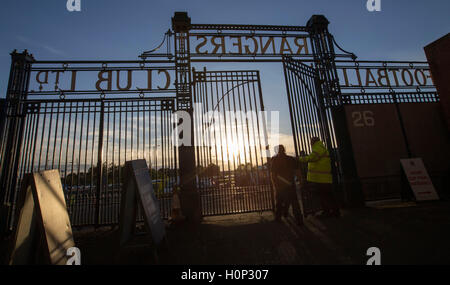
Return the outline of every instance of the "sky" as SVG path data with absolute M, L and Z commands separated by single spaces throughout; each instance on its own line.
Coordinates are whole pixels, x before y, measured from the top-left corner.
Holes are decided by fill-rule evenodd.
M 450 29 L 450 0 L 381 0 L 381 12 L 369 12 L 366 8 L 366 0 L 303 0 L 287 1 L 247 0 L 207 1 L 173 0 L 155 1 L 133 0 L 122 1 L 116 0 L 81 0 L 81 12 L 69 12 L 66 8 L 66 0 L 1 0 L 0 5 L 0 89 L 2 99 L 6 96 L 10 65 L 10 52 L 16 48 L 19 52 L 26 48 L 39 60 L 99 59 L 112 60 L 134 60 L 142 52 L 154 48 L 161 42 L 163 35 L 171 26 L 171 18 L 175 11 L 187 11 L 193 23 L 271 24 L 276 25 L 304 25 L 313 14 L 324 14 L 330 22 L 329 29 L 341 47 L 356 54 L 360 60 L 426 60 L 423 47 L 448 33 Z M 207 69 L 261 69 L 262 90 L 266 109 L 280 111 L 281 131 L 286 134 L 290 133 L 284 82 L 281 64 L 210 64 Z

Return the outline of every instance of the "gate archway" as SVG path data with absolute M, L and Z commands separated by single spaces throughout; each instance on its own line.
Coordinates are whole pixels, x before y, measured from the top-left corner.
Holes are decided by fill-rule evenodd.
M 73 193 L 79 197 L 71 210 L 74 224 L 113 224 L 117 222 L 118 210 L 118 191 L 121 179 L 121 165 L 126 159 L 146 158 L 149 162 L 159 195 L 163 217 L 169 217 L 171 188 L 178 183 L 183 192 L 182 206 L 189 216 L 201 207 L 204 215 L 225 214 L 250 211 L 272 210 L 273 206 L 273 194 L 267 179 L 267 156 L 262 155 L 270 146 L 264 143 L 265 119 L 235 121 L 230 128 L 218 121 L 211 134 L 222 135 L 227 146 L 221 150 L 194 144 L 212 137 L 203 131 L 214 124 L 204 123 L 207 111 L 265 111 L 258 71 L 194 71 L 191 65 L 217 62 L 238 63 L 257 63 L 274 62 L 283 63 L 291 118 L 291 126 L 296 154 L 309 150 L 309 136 L 319 136 L 324 140 L 333 158 L 334 175 L 343 203 L 360 205 L 363 201 L 360 183 L 361 174 L 354 157 L 355 140 L 351 136 L 353 126 L 349 124 L 348 105 L 376 102 L 382 104 L 393 102 L 399 111 L 398 103 L 408 102 L 407 97 L 417 103 L 438 102 L 439 97 L 424 73 L 428 68 L 427 62 L 370 62 L 356 61 L 355 55 L 342 50 L 328 31 L 328 22 L 324 16 L 313 15 L 306 26 L 192 24 L 187 14 L 177 12 L 172 19 L 172 28 L 165 36 L 167 51 L 163 53 L 145 52 L 136 61 L 37 61 L 27 53 L 13 53 L 8 93 L 1 112 L 0 179 L 3 228 L 11 229 L 16 198 L 22 177 L 25 172 L 55 167 L 62 170 L 68 206 Z M 175 123 L 171 116 L 174 111 L 186 111 L 194 118 L 191 130 L 191 146 L 174 146 L 170 137 Z M 93 88 L 77 88 L 81 72 L 97 72 Z M 141 72 L 141 78 L 147 85 L 132 85 L 136 72 Z M 195 103 L 203 103 L 203 113 L 195 113 Z M 408 79 L 403 86 L 395 72 Z M 232 98 L 242 100 L 238 107 L 230 103 Z M 366 70 L 366 83 L 361 78 L 360 70 Z M 161 82 L 152 84 L 152 78 L 160 76 Z M 419 81 L 414 83 L 414 76 L 421 76 Z M 355 70 L 355 75 L 349 75 L 349 69 Z M 256 143 L 248 147 L 252 138 Z M 192 45 L 192 40 L 198 40 L 197 45 Z M 55 79 L 50 85 L 49 76 Z M 377 77 L 370 70 L 375 68 Z M 66 86 L 62 88 L 64 75 Z M 365 91 L 374 91 L 373 96 Z M 400 91 L 406 88 L 410 93 Z

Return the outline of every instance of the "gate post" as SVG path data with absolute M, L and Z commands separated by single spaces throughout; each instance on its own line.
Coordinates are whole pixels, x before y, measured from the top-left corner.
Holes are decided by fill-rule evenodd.
M 32 55 L 28 54 L 27 50 L 21 53 L 17 53 L 15 49 L 11 54 L 11 67 L 5 104 L 6 104 L 6 116 L 3 128 L 3 135 L 0 144 L 0 201 L 1 205 L 0 216 L 0 230 L 3 237 L 11 229 L 14 207 L 13 208 L 16 194 L 16 187 L 20 155 L 25 119 L 25 106 L 24 101 L 27 97 L 28 88 L 31 70 L 31 64 L 34 60 Z
M 346 206 L 360 206 L 364 205 L 364 200 L 360 183 L 356 168 L 349 132 L 347 127 L 347 123 L 344 105 L 342 101 L 338 75 L 335 63 L 334 41 L 328 30 L 329 21 L 322 15 L 313 15 L 307 22 L 307 26 L 311 41 L 315 64 L 319 78 L 319 83 L 323 93 L 323 98 L 320 103 L 324 109 L 330 108 L 332 118 L 338 147 L 337 151 L 337 155 L 339 163 L 338 168 L 338 176 L 340 195 L 340 200 Z
M 188 221 L 199 222 L 201 218 L 201 206 L 199 194 L 196 185 L 194 135 L 192 96 L 190 56 L 189 33 L 191 21 L 186 12 L 175 12 L 172 22 L 172 28 L 175 34 L 174 38 L 176 78 L 175 84 L 176 90 L 177 106 L 176 110 L 188 112 L 190 119 L 190 129 L 183 132 L 190 131 L 190 145 L 178 146 L 179 169 L 180 185 L 181 186 L 180 199 L 181 208 Z

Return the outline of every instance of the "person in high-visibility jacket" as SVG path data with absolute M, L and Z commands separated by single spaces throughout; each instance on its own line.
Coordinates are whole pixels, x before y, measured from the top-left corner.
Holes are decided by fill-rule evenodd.
M 312 152 L 308 155 L 299 158 L 300 162 L 308 163 L 307 180 L 318 193 L 321 203 L 323 211 L 322 216 L 340 216 L 339 208 L 333 193 L 333 189 L 332 184 L 333 182 L 331 170 L 331 162 L 328 150 L 320 140 L 318 137 L 311 137 Z

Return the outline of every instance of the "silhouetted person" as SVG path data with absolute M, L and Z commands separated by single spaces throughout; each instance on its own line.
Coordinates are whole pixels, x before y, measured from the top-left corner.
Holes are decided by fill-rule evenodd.
M 333 193 L 332 181 L 331 164 L 329 153 L 323 143 L 316 137 L 311 137 L 312 152 L 307 156 L 299 157 L 300 162 L 308 163 L 307 180 L 310 184 L 317 192 L 320 198 L 321 204 L 323 211 L 322 216 L 332 216 L 339 217 L 340 213 L 338 205 Z
M 298 161 L 293 157 L 287 156 L 283 145 L 278 145 L 278 154 L 271 158 L 270 168 L 271 178 L 276 194 L 276 202 L 275 217 L 277 221 L 280 221 L 283 214 L 286 218 L 288 215 L 289 206 L 292 205 L 293 212 L 298 224 L 303 225 L 303 217 L 302 217 L 296 191 L 295 183 L 294 179 L 298 163 Z

